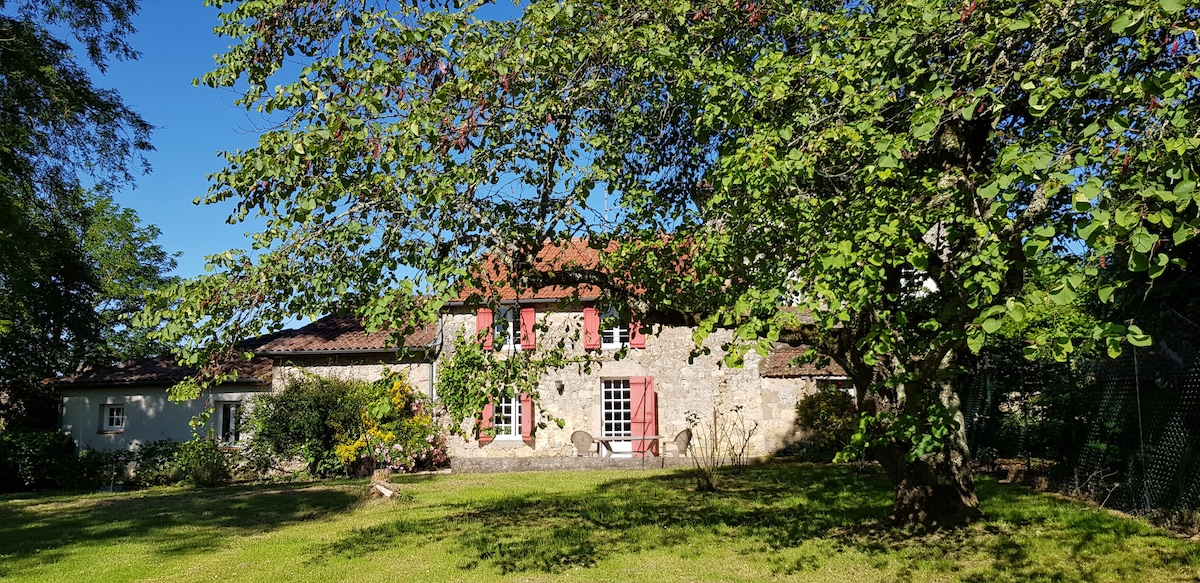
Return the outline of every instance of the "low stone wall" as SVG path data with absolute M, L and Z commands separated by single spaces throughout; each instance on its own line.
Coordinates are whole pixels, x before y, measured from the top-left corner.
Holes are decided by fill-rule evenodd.
M 490 473 L 559 470 L 629 469 L 634 470 L 672 468 L 691 468 L 693 464 L 690 458 L 676 457 L 621 458 L 601 457 L 536 457 L 514 458 L 460 458 L 451 459 L 451 472 L 456 473 Z
M 671 468 L 694 468 L 693 458 L 685 457 L 664 456 L 641 458 L 590 457 L 537 457 L 515 458 L 451 458 L 451 473 L 493 473 L 535 471 L 581 470 L 615 469 L 634 470 L 645 470 Z M 765 463 L 768 458 L 762 457 L 755 457 L 748 460 L 751 465 Z

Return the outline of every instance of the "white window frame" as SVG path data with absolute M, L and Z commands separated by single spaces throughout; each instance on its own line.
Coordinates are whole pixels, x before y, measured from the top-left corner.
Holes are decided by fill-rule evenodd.
M 232 446 L 240 443 L 244 438 L 239 417 L 244 404 L 240 401 L 216 401 L 214 405 L 214 430 L 219 444 Z M 229 423 L 232 427 L 233 439 L 227 439 L 225 427 Z M 232 408 L 232 420 L 226 408 Z
M 826 376 L 824 377 L 818 377 L 814 378 L 814 384 L 818 391 L 822 389 L 824 384 L 828 383 L 833 385 L 833 387 L 843 392 L 848 393 L 851 397 L 856 398 L 857 389 L 852 380 L 844 376 Z
M 122 403 L 107 403 L 100 406 L 100 433 L 119 433 L 124 432 L 128 422 L 128 418 L 125 412 L 125 405 Z
M 632 393 L 630 380 L 626 378 L 620 379 L 602 379 L 601 384 L 601 429 L 600 436 L 605 437 L 632 437 Z
M 619 349 L 629 345 L 630 335 L 630 328 L 627 322 L 621 322 L 620 316 L 614 308 L 609 308 L 601 317 L 600 327 L 601 349 Z M 605 327 L 606 323 L 616 323 L 614 327 Z
M 500 397 L 493 402 L 493 412 L 492 427 L 495 432 L 494 440 L 522 440 L 521 429 L 521 412 L 520 399 L 516 397 Z
M 520 312 L 519 306 L 507 306 L 498 309 L 493 322 L 493 344 L 498 349 L 517 351 L 522 349 L 521 339 Z

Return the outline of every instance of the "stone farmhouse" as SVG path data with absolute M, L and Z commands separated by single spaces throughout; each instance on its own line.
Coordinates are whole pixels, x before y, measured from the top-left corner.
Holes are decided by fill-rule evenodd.
M 753 430 L 746 451 L 751 456 L 764 456 L 782 450 L 800 438 L 794 412 L 798 400 L 824 383 L 853 390 L 839 366 L 792 365 L 802 348 L 780 347 L 764 359 L 751 351 L 740 369 L 721 365 L 721 345 L 733 339 L 731 331 L 717 331 L 704 341 L 709 353 L 696 353 L 692 327 L 636 324 L 600 311 L 598 290 L 550 287 L 518 293 L 510 289 L 491 290 L 500 301 L 485 309 L 474 306 L 477 289 L 448 303 L 438 321 L 407 336 L 402 347 L 389 347 L 387 332 L 367 334 L 351 316 L 329 315 L 308 325 L 246 343 L 256 358 L 241 365 L 238 381 L 222 385 L 191 402 L 168 403 L 165 390 L 189 372 L 163 358 L 59 379 L 62 396 L 61 427 L 73 435 L 80 447 L 103 449 L 128 448 L 141 441 L 167 438 L 183 440 L 191 436 L 187 420 L 208 406 L 212 410 L 211 425 L 223 440 L 235 443 L 243 434 L 236 425 L 237 409 L 246 405 L 256 393 L 278 389 L 301 370 L 320 375 L 375 381 L 385 367 L 405 370 L 415 387 L 437 399 L 439 369 L 452 359 L 456 338 L 482 342 L 485 350 L 512 353 L 565 343 L 568 355 L 590 355 L 594 364 L 587 370 L 572 366 L 548 373 L 539 380 L 537 405 L 527 394 L 490 404 L 482 413 L 484 432 L 461 428 L 474 439 L 448 438 L 453 468 L 464 471 L 572 466 L 579 451 L 571 438 L 581 431 L 595 441 L 594 452 L 617 457 L 645 458 L 674 453 L 674 437 L 690 427 L 690 419 L 712 420 L 714 414 L 739 416 Z M 567 253 L 587 253 L 585 246 L 578 245 Z

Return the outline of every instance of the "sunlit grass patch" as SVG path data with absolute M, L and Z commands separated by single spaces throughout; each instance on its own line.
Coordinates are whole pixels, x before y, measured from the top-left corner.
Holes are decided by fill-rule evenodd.
M 588 581 L 855 581 L 936 580 L 1191 581 L 1200 558 L 1196 544 L 1177 540 L 1142 523 L 1109 515 L 1103 511 L 987 481 L 980 482 L 985 521 L 954 532 L 922 532 L 888 527 L 890 488 L 879 472 L 847 468 L 778 463 L 723 476 L 723 491 L 698 494 L 687 471 L 622 471 L 395 477 L 404 495 L 401 500 L 367 499 L 365 483 L 352 482 L 231 487 L 211 490 L 165 489 L 102 495 L 26 495 L 0 498 L 0 578 L 16 581 L 189 581 L 214 577 L 250 581 L 461 581 L 490 580 L 549 581 L 566 577 Z

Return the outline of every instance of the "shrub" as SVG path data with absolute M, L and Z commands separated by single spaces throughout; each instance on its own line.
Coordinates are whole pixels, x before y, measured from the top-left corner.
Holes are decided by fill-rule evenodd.
M 367 472 L 381 467 L 397 472 L 406 472 L 431 469 L 448 463 L 445 441 L 432 417 L 428 398 L 411 386 L 404 371 L 385 371 L 384 376 L 370 387 L 370 398 L 362 412 L 362 433 L 337 448 L 338 457 L 346 464 Z
M 59 431 L 14 431 L 0 433 L 0 491 L 15 491 L 63 487 L 75 485 L 77 451 L 75 443 L 69 434 Z
M 280 460 L 303 459 L 310 474 L 319 477 L 345 474 L 349 467 L 335 452 L 336 447 L 350 441 L 363 432 L 363 416 L 369 385 L 360 381 L 327 378 L 306 374 L 291 381 L 280 392 L 261 394 L 255 398 L 247 418 L 253 434 L 247 447 L 252 466 L 263 468 L 279 465 Z
M 801 446 L 800 455 L 808 460 L 828 462 L 848 444 L 857 427 L 858 415 L 853 397 L 848 393 L 833 387 L 820 387 L 817 392 L 804 397 L 796 405 L 796 424 L 810 433 Z
M 180 444 L 175 454 L 173 464 L 185 482 L 204 487 L 225 485 L 231 482 L 234 465 L 233 454 L 222 450 L 214 440 L 201 437 L 196 437 L 187 442 Z
M 137 457 L 134 475 L 137 483 L 144 486 L 173 484 L 180 481 L 182 477 L 178 464 L 174 461 L 181 447 L 181 443 L 168 439 L 140 443 L 136 450 Z

